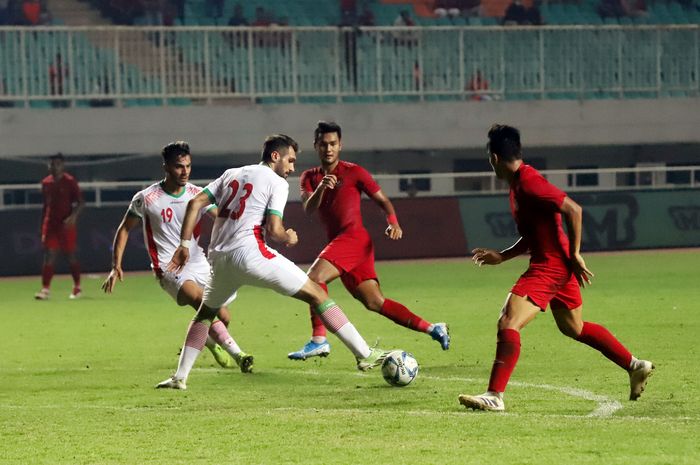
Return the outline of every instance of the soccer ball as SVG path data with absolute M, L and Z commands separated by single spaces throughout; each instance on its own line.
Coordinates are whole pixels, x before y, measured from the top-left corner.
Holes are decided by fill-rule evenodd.
M 418 374 L 419 368 L 419 364 L 412 354 L 401 350 L 395 350 L 388 354 L 381 367 L 382 374 L 385 380 L 391 385 L 397 387 L 401 387 L 406 386 L 412 382 Z

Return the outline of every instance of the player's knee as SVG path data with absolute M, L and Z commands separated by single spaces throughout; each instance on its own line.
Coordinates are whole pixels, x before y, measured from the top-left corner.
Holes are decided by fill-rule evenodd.
M 194 319 L 197 321 L 213 320 L 217 313 L 218 309 L 209 307 L 206 305 L 202 304 L 199 309 Z
M 581 330 L 572 325 L 566 324 L 557 324 L 558 328 L 562 334 L 573 339 L 577 339 L 580 334 Z
M 218 312 L 217 316 L 220 321 L 227 327 L 229 326 L 230 320 L 230 314 L 227 309 L 226 307 L 221 307 Z
M 382 307 L 384 302 L 384 299 L 378 296 L 371 296 L 369 297 L 361 296 L 356 297 L 362 302 L 366 309 L 377 313 L 381 312 Z

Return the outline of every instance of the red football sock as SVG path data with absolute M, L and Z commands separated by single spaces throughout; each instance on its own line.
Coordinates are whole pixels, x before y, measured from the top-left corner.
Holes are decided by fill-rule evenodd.
M 423 332 L 427 332 L 430 325 L 430 323 L 424 320 L 419 316 L 413 313 L 406 307 L 400 303 L 386 298 L 380 310 L 380 314 L 388 318 L 398 324 L 416 331 Z
M 42 268 L 42 287 L 48 289 L 50 286 L 52 278 L 54 274 L 54 269 L 53 265 L 48 264 L 44 264 Z
M 496 357 L 493 363 L 488 390 L 501 393 L 505 391 L 506 386 L 518 360 L 520 353 L 520 336 L 519 332 L 513 329 L 498 330 L 497 337 L 498 340 L 497 345 Z
M 326 337 L 326 328 L 318 314 L 315 311 L 313 307 L 310 307 L 310 315 L 312 327 L 312 337 Z M 316 283 L 320 286 L 328 293 L 328 288 L 326 283 Z
M 582 330 L 580 334 L 575 340 L 584 343 L 601 352 L 602 354 L 622 368 L 628 370 L 630 366 L 632 358 L 632 354 L 619 342 L 616 337 L 603 326 L 590 322 L 584 322 Z
M 76 288 L 80 288 L 80 264 L 77 262 L 75 262 L 70 264 L 70 270 L 74 283 L 74 287 Z

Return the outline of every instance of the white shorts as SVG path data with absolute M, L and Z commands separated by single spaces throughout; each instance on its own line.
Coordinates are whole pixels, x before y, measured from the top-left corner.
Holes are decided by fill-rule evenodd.
M 304 285 L 308 279 L 307 275 L 291 261 L 270 247 L 266 248 L 276 256 L 267 258 L 261 254 L 258 248 L 241 248 L 227 252 L 210 252 L 210 257 L 212 272 L 211 278 L 205 287 L 203 300 L 204 304 L 211 308 L 217 308 L 226 302 L 230 302 L 234 299 L 239 288 L 244 285 L 248 285 L 271 289 L 282 295 L 291 296 L 296 294 Z
M 166 293 L 172 297 L 177 303 L 177 296 L 182 285 L 187 281 L 192 281 L 197 284 L 200 288 L 204 288 L 210 279 L 211 268 L 207 260 L 204 258 L 195 262 L 188 261 L 182 271 L 177 274 L 170 272 L 164 271 L 162 276 L 159 280 L 160 285 Z

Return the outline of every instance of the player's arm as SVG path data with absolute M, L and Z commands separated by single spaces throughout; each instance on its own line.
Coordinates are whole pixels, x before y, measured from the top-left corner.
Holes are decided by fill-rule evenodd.
M 41 242 L 44 243 L 45 239 L 44 233 L 44 229 L 43 225 L 46 218 L 46 213 L 48 201 L 48 194 L 44 184 L 42 182 L 42 193 L 43 201 L 41 217 L 41 221 L 39 224 L 39 229 L 40 227 L 39 233 L 41 238 Z
M 305 213 L 310 214 L 316 211 L 319 207 L 323 199 L 323 196 L 326 190 L 330 189 L 334 189 L 337 183 L 337 176 L 330 174 L 326 174 L 313 192 L 303 191 L 301 195 L 302 205 Z
M 130 231 L 137 226 L 140 220 L 139 217 L 127 211 L 116 232 L 113 243 L 112 267 L 110 273 L 101 286 L 104 293 L 112 293 L 117 280 L 123 281 L 122 260 Z
M 267 213 L 265 222 L 266 234 L 266 238 L 278 243 L 283 243 L 288 247 L 292 247 L 298 243 L 298 239 L 296 231 L 290 228 L 286 230 L 283 223 L 282 217 L 275 213 Z
M 569 248 L 572 270 L 580 286 L 584 288 L 586 284 L 591 284 L 591 279 L 594 275 L 587 268 L 584 260 L 580 254 L 580 250 L 582 234 L 582 207 L 567 196 L 562 202 L 559 208 L 562 215 L 567 226 L 567 233 L 569 241 Z
M 521 236 L 514 244 L 505 249 L 500 252 L 494 249 L 482 248 L 477 248 L 472 250 L 472 261 L 479 266 L 485 265 L 496 265 L 528 252 L 529 247 L 526 241 Z
M 218 214 L 218 207 L 215 205 L 214 205 L 206 211 L 206 214 L 215 220 L 217 218 Z
M 204 190 L 191 199 L 188 203 L 182 225 L 180 237 L 181 241 L 180 245 L 176 250 L 171 260 L 168 264 L 166 270 L 172 272 L 178 272 L 183 269 L 189 257 L 189 248 L 197 220 L 198 212 L 204 207 L 212 203 L 212 199 L 208 191 Z
M 388 225 L 385 231 L 386 236 L 393 240 L 397 240 L 402 238 L 402 230 L 399 224 L 394 207 L 389 198 L 385 195 L 381 189 L 370 196 L 370 197 L 385 213 Z
M 74 195 L 75 199 L 72 204 L 72 208 L 71 212 L 68 217 L 64 219 L 63 223 L 67 225 L 74 225 L 77 221 L 78 217 L 84 208 L 85 202 L 81 192 L 77 184 L 74 187 Z

